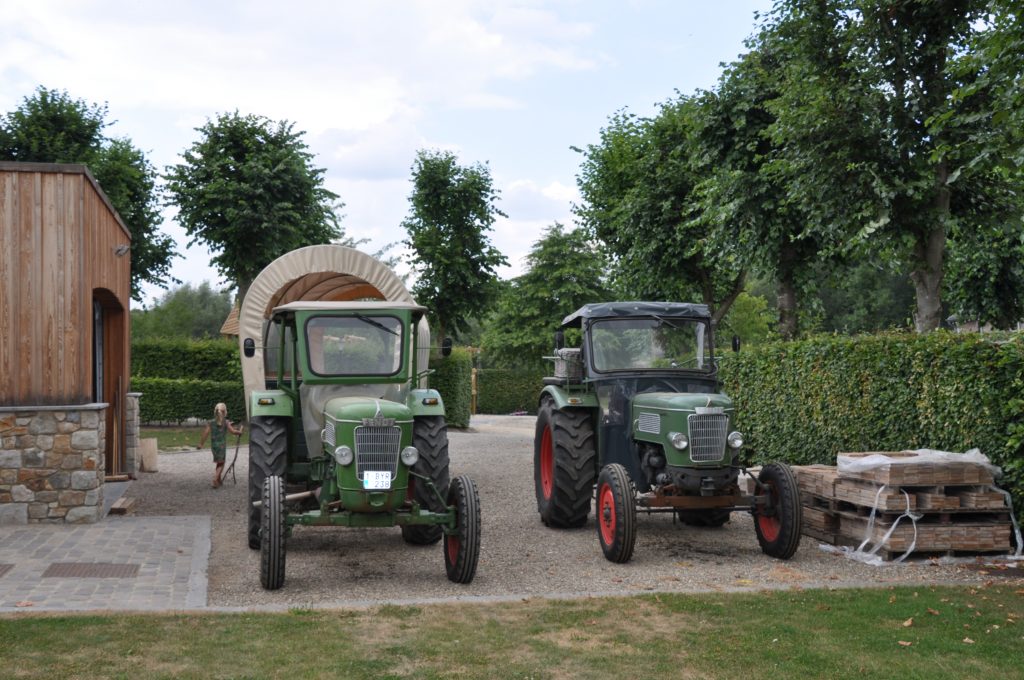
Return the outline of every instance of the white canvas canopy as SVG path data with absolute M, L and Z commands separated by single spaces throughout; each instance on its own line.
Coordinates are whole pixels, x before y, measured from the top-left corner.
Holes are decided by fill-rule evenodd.
M 340 245 L 317 245 L 294 250 L 276 259 L 256 277 L 245 296 L 239 316 L 239 344 L 240 352 L 246 338 L 251 338 L 257 347 L 253 357 L 241 355 L 243 379 L 247 398 L 253 390 L 265 389 L 263 351 L 264 324 L 276 307 L 295 301 L 347 301 L 372 299 L 406 303 L 415 302 L 403 283 L 390 268 L 374 258 L 360 251 Z M 419 324 L 417 365 L 424 369 L 429 359 L 430 331 L 425 317 Z

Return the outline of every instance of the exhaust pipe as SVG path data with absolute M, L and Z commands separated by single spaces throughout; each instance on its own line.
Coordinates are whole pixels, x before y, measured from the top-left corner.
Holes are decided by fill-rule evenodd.
M 313 491 L 308 491 L 287 495 L 284 498 L 284 502 L 290 502 L 307 498 L 316 496 L 317 494 L 315 490 Z M 255 501 L 251 503 L 253 507 L 262 507 L 262 501 Z

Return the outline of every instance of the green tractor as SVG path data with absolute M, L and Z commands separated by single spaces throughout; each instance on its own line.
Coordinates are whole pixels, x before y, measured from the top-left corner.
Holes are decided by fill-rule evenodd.
M 444 407 L 438 391 L 416 387 L 427 372 L 417 364 L 418 327 L 426 308 L 405 302 L 299 302 L 276 306 L 265 325 L 262 348 L 266 389 L 249 390 L 250 428 L 248 546 L 261 551 L 260 578 L 264 589 L 279 589 L 285 582 L 286 541 L 295 526 L 399 527 L 406 542 L 422 545 L 443 541 L 443 555 L 449 580 L 468 584 L 475 575 L 479 553 L 480 511 L 476 487 L 468 476 L 449 477 L 448 441 Z M 241 344 L 244 357 L 256 355 L 256 343 L 249 337 Z M 445 341 L 443 352 L 450 353 L 450 341 Z
M 802 513 L 796 477 L 788 466 L 778 463 L 765 464 L 755 478 L 742 461 L 743 436 L 732 428 L 734 409 L 732 400 L 720 392 L 713 349 L 713 330 L 708 307 L 700 304 L 648 302 L 615 302 L 586 305 L 564 319 L 556 337 L 555 376 L 547 378 L 540 397 L 534 448 L 535 493 L 541 520 L 550 527 L 567 528 L 585 525 L 596 492 L 597 535 L 606 559 L 620 563 L 630 561 L 635 547 L 637 512 L 669 512 L 688 525 L 718 527 L 729 521 L 732 511 L 750 511 L 758 540 L 764 554 L 787 560 L 797 551 L 801 534 Z M 564 329 L 580 329 L 580 348 L 564 348 Z M 741 474 L 753 479 L 752 494 L 740 489 Z

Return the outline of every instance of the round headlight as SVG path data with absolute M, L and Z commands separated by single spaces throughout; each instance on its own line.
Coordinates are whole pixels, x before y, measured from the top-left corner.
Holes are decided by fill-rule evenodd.
M 670 432 L 668 435 L 670 442 L 676 450 L 684 450 L 688 445 L 688 439 L 686 434 L 678 432 Z
M 743 436 L 739 431 L 734 431 L 728 435 L 727 441 L 729 446 L 734 449 L 738 449 L 742 447 L 744 442 Z
M 346 466 L 352 463 L 354 456 L 352 449 L 344 444 L 335 448 L 334 453 L 335 459 L 339 465 Z
M 418 460 L 418 451 L 415 447 L 407 446 L 401 452 L 401 460 L 404 465 L 412 467 Z

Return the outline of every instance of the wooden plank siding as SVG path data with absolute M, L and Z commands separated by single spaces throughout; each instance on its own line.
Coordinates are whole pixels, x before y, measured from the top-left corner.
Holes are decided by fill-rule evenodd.
M 130 256 L 116 257 L 117 246 L 130 244 L 130 234 L 85 166 L 0 162 L 0 404 L 13 406 L 86 404 L 93 402 L 93 299 L 100 299 L 110 317 L 107 341 L 115 352 L 108 361 L 104 400 L 117 395 L 123 405 L 130 363 L 129 346 Z M 116 394 L 118 378 L 121 383 L 120 394 Z

